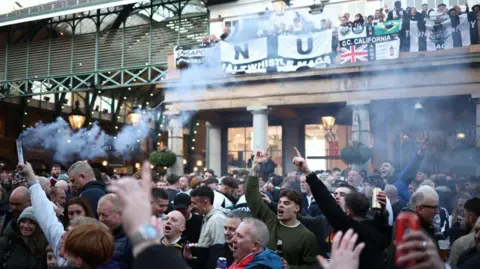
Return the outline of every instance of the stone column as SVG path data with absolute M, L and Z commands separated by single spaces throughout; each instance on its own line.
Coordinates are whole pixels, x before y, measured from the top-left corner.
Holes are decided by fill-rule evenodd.
M 213 170 L 216 175 L 221 175 L 221 159 L 222 161 L 221 150 L 222 141 L 221 132 L 221 128 L 217 125 L 207 122 L 206 125 L 206 137 L 207 141 L 206 146 L 206 167 Z
M 299 147 L 301 139 L 305 139 L 304 137 L 300 137 L 300 124 L 298 120 L 285 120 L 282 128 L 286 129 L 283 131 L 284 135 L 282 138 L 283 140 L 283 145 L 286 147 L 282 149 L 282 153 L 284 156 L 284 169 L 283 173 L 288 173 L 296 170 L 296 166 L 292 162 L 293 158 L 295 157 L 295 153 L 292 147 Z
M 180 176 L 184 174 L 184 166 L 183 162 L 184 158 L 183 157 L 184 152 L 183 145 L 184 147 L 183 134 L 183 123 L 179 113 L 172 113 L 170 115 L 168 131 L 168 147 L 172 152 L 176 154 L 177 160 L 174 166 L 168 168 L 168 173 L 172 173 Z
M 472 100 L 475 102 L 476 106 L 476 146 L 479 147 L 480 147 L 480 94 L 472 94 Z
M 250 111 L 253 115 L 253 136 L 252 151 L 254 154 L 258 151 L 265 151 L 268 146 L 268 106 L 250 106 L 252 107 L 247 107 L 247 111 Z
M 347 105 L 351 106 L 353 111 L 352 120 L 352 130 L 351 141 L 358 141 L 370 147 L 371 142 L 370 133 L 370 123 L 368 105 L 371 101 L 353 101 L 351 102 L 347 102 Z M 367 172 L 371 161 L 370 161 L 365 164 L 354 167 L 356 169 L 367 169 Z

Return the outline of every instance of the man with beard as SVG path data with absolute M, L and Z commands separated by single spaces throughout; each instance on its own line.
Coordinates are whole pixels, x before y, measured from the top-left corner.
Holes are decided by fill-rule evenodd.
M 174 210 L 167 214 L 166 220 L 164 226 L 164 236 L 161 240 L 161 244 L 167 246 L 173 247 L 177 250 L 179 255 L 182 256 L 183 248 L 184 243 L 182 239 L 182 234 L 186 229 L 184 216 L 178 211 Z
M 477 269 L 480 263 L 480 218 L 478 218 L 476 222 L 475 226 L 472 232 L 473 232 L 474 236 L 474 246 L 469 249 L 462 254 L 459 259 L 457 268 L 462 269 Z
M 401 1 L 395 1 L 394 5 L 394 9 L 389 12 L 388 11 L 387 21 L 392 20 L 402 19 L 407 17 L 407 13 L 401 6 Z
M 263 222 L 257 219 L 249 218 L 241 222 L 235 232 L 235 235 L 232 240 L 233 254 L 235 261 L 230 267 L 231 268 L 269 269 L 296 268 L 294 267 L 283 264 L 281 258 L 274 252 L 266 247 L 269 241 L 269 229 Z
M 58 178 L 61 172 L 61 168 L 60 165 L 56 164 L 55 163 L 52 167 L 51 171 L 51 175 L 49 179 L 51 188 L 52 187 L 55 186 L 55 185 L 58 180 Z
M 475 242 L 475 238 L 474 227 L 477 220 L 480 216 L 480 198 L 476 197 L 467 201 L 464 206 L 464 218 L 461 224 L 462 230 L 469 233 L 455 240 L 451 248 L 448 262 L 453 269 L 457 268 L 457 263 L 459 259 L 461 254 L 470 248 L 474 246 Z
M 410 202 L 410 208 L 403 211 L 416 213 L 420 219 L 421 229 L 424 234 L 428 236 L 431 240 L 437 244 L 435 237 L 435 231 L 433 227 L 433 221 L 435 216 L 438 212 L 439 208 L 439 198 L 437 193 L 432 187 L 428 186 L 421 186 L 412 196 Z M 397 268 L 395 264 L 395 247 L 392 241 L 392 243 L 388 249 L 388 254 L 389 268 Z M 393 229 L 393 242 L 395 238 L 395 226 Z
M 98 216 L 97 213 L 98 202 L 102 196 L 106 195 L 105 185 L 101 182 L 96 180 L 94 172 L 91 166 L 87 162 L 83 161 L 78 161 L 71 166 L 68 171 L 68 175 L 72 186 L 72 191 L 73 193 L 85 198 L 89 203 L 93 211 L 95 216 Z
M 302 203 L 302 195 L 291 189 L 283 189 L 280 193 L 280 197 L 276 215 L 263 200 L 259 190 L 259 179 L 258 174 L 261 164 L 267 162 L 269 156 L 267 152 L 257 152 L 253 160 L 253 166 L 247 181 L 245 196 L 252 215 L 265 223 L 272 235 L 269 239 L 266 247 L 272 249 L 276 249 L 278 240 L 281 240 L 283 244 L 283 257 L 290 268 L 311 268 L 312 265 L 317 264 L 316 257 L 318 250 L 314 235 L 297 219 L 297 214 L 301 211 Z M 242 257 L 236 257 L 237 259 Z
M 397 189 L 399 195 L 399 199 L 406 203 L 410 200 L 409 185 L 416 176 L 418 170 L 423 159 L 424 154 L 427 146 L 429 142 L 429 138 L 424 138 L 421 143 L 418 150 L 410 161 L 404 169 L 399 173 L 395 175 L 395 169 L 393 166 L 391 161 L 385 161 L 381 163 L 380 170 L 380 175 L 386 184 L 390 184 L 394 185 Z

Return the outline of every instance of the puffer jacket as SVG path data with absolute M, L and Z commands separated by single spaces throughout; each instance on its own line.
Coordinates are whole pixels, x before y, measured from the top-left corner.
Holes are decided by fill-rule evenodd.
M 124 269 L 131 268 L 133 264 L 133 252 L 132 245 L 121 226 L 113 231 L 115 242 L 115 247 L 114 254 L 109 263 L 114 263 L 118 264 L 118 268 Z
M 98 201 L 107 193 L 105 184 L 99 181 L 89 181 L 84 187 L 80 195 L 80 197 L 82 197 L 86 199 L 89 203 L 94 213 L 94 214 L 98 219 L 97 209 L 98 205 Z
M 25 244 L 18 227 L 16 219 L 13 219 L 6 228 L 4 232 L 4 236 L 0 238 L 0 256 L 2 260 L 0 264 L 0 269 L 41 269 L 45 268 L 45 262 L 43 258 L 41 259 L 35 257 L 35 256 Z M 40 255 L 36 255 L 37 257 Z

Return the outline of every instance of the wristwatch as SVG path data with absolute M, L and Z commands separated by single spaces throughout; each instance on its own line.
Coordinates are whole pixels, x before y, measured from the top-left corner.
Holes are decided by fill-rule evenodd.
M 132 243 L 132 245 L 136 245 L 143 242 L 148 241 L 153 241 L 159 239 L 159 234 L 155 226 L 154 226 L 150 224 L 145 224 L 147 225 L 142 225 L 137 231 L 130 239 Z

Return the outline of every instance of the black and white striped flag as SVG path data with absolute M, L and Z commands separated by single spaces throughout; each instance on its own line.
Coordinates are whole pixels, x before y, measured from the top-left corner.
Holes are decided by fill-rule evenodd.
M 414 52 L 417 51 L 429 51 L 451 49 L 451 48 L 467 46 L 479 43 L 478 28 L 476 17 L 469 14 L 463 14 L 459 16 L 447 17 L 448 19 L 432 21 L 434 20 L 407 21 L 403 23 L 404 27 L 402 37 L 402 50 Z

